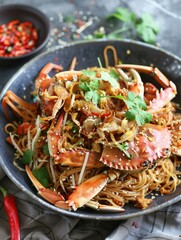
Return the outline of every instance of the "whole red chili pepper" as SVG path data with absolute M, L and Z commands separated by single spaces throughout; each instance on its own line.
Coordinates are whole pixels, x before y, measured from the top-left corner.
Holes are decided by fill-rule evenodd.
M 20 227 L 19 223 L 18 212 L 17 210 L 14 196 L 11 194 L 9 194 L 7 190 L 0 186 L 0 189 L 3 194 L 3 202 L 5 210 L 7 214 L 10 226 L 11 238 L 11 240 L 20 240 Z

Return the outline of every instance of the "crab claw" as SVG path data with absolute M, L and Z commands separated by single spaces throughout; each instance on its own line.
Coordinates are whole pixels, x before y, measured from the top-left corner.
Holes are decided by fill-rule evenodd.
M 64 209 L 69 210 L 69 208 L 63 196 L 55 191 L 53 191 L 44 187 L 34 176 L 28 165 L 26 165 L 25 168 L 27 174 L 30 179 L 37 190 L 39 195 L 41 196 L 47 201 L 55 205 Z
M 105 172 L 97 175 L 91 178 L 90 178 L 78 186 L 77 186 L 75 190 L 68 198 L 68 205 L 74 209 L 72 210 L 75 210 L 83 206 L 87 203 L 103 189 L 109 181 L 112 181 L 118 176 L 116 172 L 112 171 L 113 172 Z
M 141 127 L 138 133 L 132 141 L 128 143 L 128 152 L 131 157 L 130 158 L 126 157 L 124 153 L 116 147 L 104 147 L 100 161 L 109 166 L 117 169 L 129 171 L 139 171 L 152 166 L 156 160 L 167 156 L 168 154 L 168 149 L 170 149 L 171 141 L 171 136 L 170 132 L 167 127 L 160 126 L 151 124 L 146 124 L 142 127 Z

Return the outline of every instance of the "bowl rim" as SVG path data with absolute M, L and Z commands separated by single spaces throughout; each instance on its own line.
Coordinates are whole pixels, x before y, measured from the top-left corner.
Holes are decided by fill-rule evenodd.
M 99 215 L 99 211 L 95 212 L 95 215 L 89 215 L 89 213 L 80 211 L 81 212 L 68 211 L 57 207 L 49 203 L 45 200 L 36 195 L 25 187 L 19 182 L 16 179 L 16 177 L 11 175 L 11 173 L 2 160 L 1 153 L 0 155 L 0 164 L 3 169 L 8 177 L 24 192 L 41 206 L 43 201 L 43 208 L 47 207 L 46 208 L 58 214 L 62 214 L 68 217 L 74 217 L 82 219 L 97 220 L 123 220 L 141 216 L 155 212 L 177 202 L 181 200 L 181 195 L 176 196 L 176 197 L 158 205 L 152 208 L 142 209 L 137 212 L 133 212 L 126 216 L 123 211 L 123 213 L 111 213 L 105 212 L 105 214 Z M 69 47 L 83 44 L 87 43 L 92 44 L 90 43 L 113 42 L 124 43 L 128 43 L 153 49 L 161 52 L 173 58 L 181 63 L 181 58 L 168 51 L 156 46 L 145 43 L 138 41 L 127 39 L 119 40 L 115 39 L 111 40 L 103 39 L 98 39 L 94 40 L 88 40 L 90 41 L 85 40 L 75 41 L 68 44 L 64 46 L 55 46 L 40 54 L 23 65 L 9 80 L 4 87 L 0 94 L 0 102 L 4 95 L 13 82 L 24 70 L 24 68 L 31 66 L 31 64 L 46 55 L 53 52 Z
M 35 13 L 36 15 L 40 16 L 46 26 L 46 33 L 45 40 L 37 47 L 31 51 L 29 53 L 18 56 L 10 57 L 4 57 L 0 56 L 0 60 L 4 60 L 9 61 L 21 59 L 31 56 L 35 54 L 44 47 L 47 43 L 50 36 L 51 25 L 49 19 L 47 15 L 39 9 L 30 5 L 26 4 L 22 4 L 18 3 L 16 4 L 7 4 L 0 6 L 0 11 L 3 10 L 17 9 L 21 9 L 31 13 Z

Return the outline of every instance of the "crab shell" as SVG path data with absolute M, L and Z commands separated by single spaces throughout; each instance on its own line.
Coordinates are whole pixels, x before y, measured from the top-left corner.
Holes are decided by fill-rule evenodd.
M 134 139 L 127 145 L 129 146 L 128 151 L 131 156 L 130 160 L 120 149 L 116 147 L 105 147 L 103 150 L 102 155 L 100 159 L 103 163 L 109 166 L 120 170 L 133 171 L 139 171 L 153 166 L 155 162 L 164 157 L 168 156 L 171 143 L 171 136 L 170 132 L 167 127 L 163 127 L 158 125 L 150 124 L 146 124 L 140 128 L 137 134 Z

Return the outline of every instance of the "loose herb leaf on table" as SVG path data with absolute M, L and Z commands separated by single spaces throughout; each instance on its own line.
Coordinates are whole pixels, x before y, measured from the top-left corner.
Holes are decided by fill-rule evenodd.
M 123 37 L 122 33 L 126 34 L 129 38 L 136 39 L 138 38 L 143 41 L 147 43 L 154 44 L 156 45 L 156 38 L 159 31 L 158 27 L 155 21 L 152 16 L 148 13 L 144 13 L 140 16 L 138 16 L 133 12 L 126 8 L 124 8 L 118 7 L 114 12 L 107 16 L 106 17 L 106 21 L 111 22 L 112 22 L 115 27 L 119 24 L 120 27 L 117 28 L 113 31 L 106 32 L 105 28 L 101 27 L 97 30 L 91 35 L 90 34 L 84 37 L 86 39 L 97 39 L 102 38 L 113 39 L 122 39 Z

